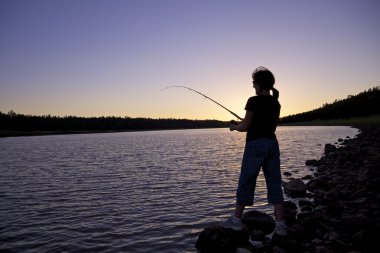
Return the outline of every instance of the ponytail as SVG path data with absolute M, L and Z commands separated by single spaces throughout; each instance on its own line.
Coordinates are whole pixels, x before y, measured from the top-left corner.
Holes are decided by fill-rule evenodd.
M 271 71 L 264 67 L 259 67 L 255 69 L 252 75 L 253 80 L 257 82 L 259 85 L 261 89 L 269 91 L 270 90 L 272 90 L 272 95 L 277 101 L 279 97 L 279 91 L 272 86 L 275 84 L 275 78 Z
M 273 87 L 271 88 L 272 92 L 272 96 L 277 100 L 279 99 L 279 91 Z

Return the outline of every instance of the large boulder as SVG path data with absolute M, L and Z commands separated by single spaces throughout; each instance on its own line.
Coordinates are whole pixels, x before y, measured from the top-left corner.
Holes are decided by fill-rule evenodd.
M 284 210 L 283 214 L 286 225 L 289 226 L 293 225 L 296 221 L 296 216 L 298 211 L 298 207 L 297 206 L 294 202 L 290 201 L 284 201 Z
M 223 253 L 235 253 L 237 248 L 246 246 L 248 242 L 250 234 L 247 228 L 239 231 L 236 231 L 232 229 L 225 228 L 221 226 L 212 226 L 204 229 L 199 236 L 196 242 L 195 246 L 199 252 L 204 253 L 216 253 L 214 252 Z
M 258 230 L 264 232 L 265 235 L 269 234 L 273 232 L 275 227 L 275 222 L 273 218 L 269 215 L 260 211 L 252 210 L 244 213 L 242 219 L 242 223 L 247 226 L 250 231 L 254 230 Z
M 336 152 L 337 149 L 336 146 L 328 143 L 329 144 L 326 144 L 324 149 L 325 153 L 326 156 L 332 153 Z
M 289 196 L 294 197 L 305 197 L 307 188 L 305 183 L 300 179 L 295 179 L 288 182 L 284 185 L 284 190 Z

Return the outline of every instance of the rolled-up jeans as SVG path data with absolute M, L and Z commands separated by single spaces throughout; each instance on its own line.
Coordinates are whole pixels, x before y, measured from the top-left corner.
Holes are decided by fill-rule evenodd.
M 246 142 L 242 163 L 237 192 L 237 204 L 239 205 L 248 206 L 253 205 L 256 183 L 260 170 L 262 167 L 266 182 L 267 190 L 267 199 L 269 204 L 278 204 L 284 201 L 283 193 L 281 184 L 282 182 L 280 168 L 280 154 L 278 142 L 276 138 L 261 138 Z

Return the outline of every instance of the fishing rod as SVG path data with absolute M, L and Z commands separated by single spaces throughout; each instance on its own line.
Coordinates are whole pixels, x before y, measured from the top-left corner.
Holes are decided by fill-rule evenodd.
M 240 120 L 242 120 L 244 119 L 240 117 L 235 113 L 230 110 L 213 99 L 198 91 L 188 87 L 184 86 L 169 86 L 165 88 L 164 89 L 164 90 L 170 88 L 182 88 L 187 89 L 191 91 L 199 94 L 207 99 L 208 99 L 215 103 L 221 107 L 226 110 Z

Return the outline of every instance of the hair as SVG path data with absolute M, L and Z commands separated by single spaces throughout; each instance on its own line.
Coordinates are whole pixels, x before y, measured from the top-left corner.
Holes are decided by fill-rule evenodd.
M 277 100 L 279 97 L 279 91 L 273 87 L 275 83 L 275 78 L 271 71 L 264 67 L 260 66 L 253 71 L 252 76 L 253 80 L 258 84 L 261 89 L 269 91 L 272 90 L 272 94 Z

